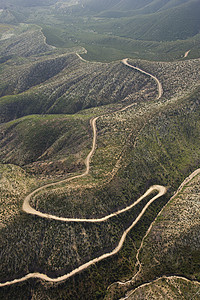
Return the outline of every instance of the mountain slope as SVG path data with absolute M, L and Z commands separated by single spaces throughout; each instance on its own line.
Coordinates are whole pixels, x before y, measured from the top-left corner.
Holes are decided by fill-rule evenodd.
M 115 103 L 136 99 L 135 93 L 141 93 L 141 98 L 137 101 L 142 101 L 144 96 L 147 101 L 151 99 L 156 93 L 157 88 L 155 82 L 139 72 L 130 72 L 121 62 L 107 63 L 89 63 L 82 61 L 75 53 L 67 54 L 56 54 L 52 48 L 45 43 L 45 39 L 40 30 L 37 29 L 32 31 L 27 30 L 18 36 L 11 37 L 2 42 L 2 58 L 7 59 L 2 66 L 2 71 L 0 76 L 1 94 L 3 96 L 0 100 L 0 121 L 4 122 L 30 114 L 56 114 L 75 113 L 83 109 Z M 17 62 L 14 56 L 17 51 L 19 56 Z M 51 50 L 46 56 L 43 54 L 45 50 Z M 20 46 L 23 42 L 27 44 L 24 47 Z M 41 42 L 36 43 L 37 36 Z M 37 54 L 34 56 L 30 57 L 31 54 Z
M 51 5 L 57 2 L 57 0 L 42 0 L 44 1 L 36 0 L 1 0 L 0 7 L 1 8 L 6 8 L 16 6 L 28 7 L 39 6 L 43 5 L 41 6 Z
M 200 32 L 200 21 L 199 17 L 200 13 L 200 6 L 198 0 L 194 0 L 168 9 L 153 13 L 143 15 L 138 13 L 136 16 L 127 18 L 117 18 L 113 21 L 109 21 L 106 25 L 101 24 L 96 27 L 98 31 L 106 33 L 107 32 L 112 32 L 112 34 L 120 36 L 127 37 L 134 39 L 153 41 L 171 41 L 181 39 L 186 39 L 195 35 Z
M 191 59 L 194 41 L 200 41 L 199 35 L 189 38 L 185 47 L 183 42 L 160 42 L 162 32 L 166 32 L 162 39 L 169 39 L 169 32 L 164 31 L 176 17 L 179 25 L 183 20 L 182 13 L 191 17 L 191 25 L 185 33 L 191 35 L 198 30 L 198 20 L 192 18 L 197 10 L 197 0 L 145 1 L 93 1 L 94 8 L 87 7 L 85 1 L 69 8 L 70 2 L 61 1 L 50 7 L 13 7 L 13 17 L 20 11 L 23 24 L 19 26 L 0 24 L 0 161 L 0 240 L 0 299 L 10 300 L 15 299 L 88 300 L 119 299 L 125 293 L 126 285 L 112 283 L 128 280 L 138 272 L 138 252 L 143 267 L 135 281 L 127 284 L 130 289 L 165 275 L 180 275 L 200 281 L 199 266 L 200 243 L 199 238 L 199 175 L 192 184 L 186 186 L 180 195 L 168 204 L 153 226 L 148 238 L 144 238 L 149 227 L 185 178 L 200 166 L 200 59 Z M 190 300 L 197 292 L 198 283 L 184 282 L 178 279 L 159 280 L 138 291 L 138 299 L 149 299 L 149 295 L 161 300 L 164 295 L 174 298 L 185 290 L 185 294 Z M 117 254 L 95 264 L 65 281 L 52 283 L 35 278 L 2 287 L 1 283 L 21 278 L 33 272 L 45 273 L 52 278 L 57 278 L 106 253 L 112 254 L 126 230 L 138 218 L 138 222 L 128 234 L 122 248 Z M 22 209 L 24 200 L 30 194 L 30 205 L 38 211 L 65 218 L 99 218 L 113 213 L 113 218 L 100 222 L 62 222 L 56 218 L 49 219 L 27 213 Z M 147 197 L 129 210 L 119 215 L 114 213 L 131 205 L 151 186 L 160 184 L 167 193 L 155 201 L 143 212 L 151 197 Z M 171 62 L 149 61 L 140 60 L 142 50 L 148 58 L 158 57 L 158 47 L 163 56 L 173 47 L 180 48 L 176 59 L 169 55 Z M 104 60 L 105 47 L 109 45 L 111 63 L 89 62 L 82 58 L 91 55 L 82 48 L 87 46 Z M 59 49 L 48 45 L 39 25 L 28 25 L 24 22 L 39 24 L 46 28 L 47 38 L 53 42 L 55 37 L 64 46 L 75 45 L 73 49 Z M 118 34 L 137 34 L 146 39 L 150 37 L 159 41 L 137 41 L 126 37 L 114 36 L 109 27 Z M 123 58 L 135 51 L 137 59 L 128 59 L 129 65 L 119 60 L 115 62 L 113 54 L 118 48 Z M 106 19 L 103 14 L 117 13 L 114 19 Z M 172 37 L 176 39 L 178 25 Z M 162 86 L 163 93 L 158 93 L 158 87 Z M 154 34 L 162 22 L 164 26 Z M 136 9 L 125 11 L 132 7 L 134 3 Z M 13 19 L 7 9 L 7 17 Z M 146 26 L 150 27 L 145 37 Z
M 48 116 L 35 116 L 31 116 L 22 118 L 12 122 L 0 125 L 0 130 L 1 134 L 0 139 L 0 146 L 1 150 L 0 155 L 0 160 L 5 163 L 10 163 L 22 166 L 31 172 L 36 174 L 51 175 L 61 175 L 80 169 L 84 167 L 84 157 L 85 153 L 82 149 L 90 143 L 89 117 L 76 115 L 72 116 L 64 116 L 60 115 Z
M 112 0 L 108 1 L 102 0 L 104 1 L 90 0 L 85 0 L 85 4 L 83 0 L 83 1 L 85 7 L 98 12 L 109 10 L 112 11 L 128 11 L 132 10 L 134 14 L 134 10 L 138 13 L 144 12 L 147 13 L 152 13 L 160 10 L 164 10 L 170 8 L 178 6 L 184 3 L 188 3 L 192 1 L 193 0 L 139 0 Z
M 200 176 L 198 175 L 191 181 L 185 187 L 166 207 L 154 225 L 148 237 L 145 242 L 143 252 L 141 257 L 144 267 L 142 273 L 149 272 L 154 276 L 158 276 L 158 273 L 163 274 L 172 274 L 182 275 L 187 278 L 200 280 L 200 274 L 199 270 L 200 260 L 200 239 L 199 235 L 200 225 L 199 211 L 200 205 L 199 199 L 200 193 Z M 147 271 L 149 263 L 152 267 Z M 150 258 L 152 252 L 154 258 Z
M 155 203 L 148 211 L 137 227 L 130 234 L 122 251 L 113 258 L 92 267 L 87 271 L 65 282 L 55 286 L 41 285 L 39 281 L 34 285 L 35 280 L 18 285 L 0 289 L 0 294 L 3 299 L 13 299 L 14 294 L 25 298 L 31 294 L 37 298 L 39 292 L 41 300 L 48 296 L 51 299 L 57 299 L 58 292 L 60 298 L 71 299 L 75 294 L 77 299 L 95 299 L 97 294 L 101 300 L 105 295 L 107 286 L 114 281 L 131 276 L 134 268 L 136 249 L 149 226 L 162 206 L 167 202 L 169 197 L 182 181 L 199 164 L 199 136 L 200 132 L 199 113 L 199 89 L 193 95 L 186 98 L 172 100 L 165 103 L 152 102 L 146 105 L 142 104 L 120 113 L 108 115 L 98 122 L 98 148 L 93 157 L 90 176 L 86 179 L 73 182 L 69 185 L 45 190 L 33 199 L 34 205 L 40 209 L 62 215 L 85 215 L 93 216 L 106 213 L 134 201 L 136 195 L 140 195 L 142 190 L 155 183 L 161 183 L 170 187 L 168 196 Z M 24 192 L 14 211 L 15 218 L 14 222 L 5 221 L 6 228 L 2 231 L 2 241 L 1 245 L 3 256 L 1 267 L 2 280 L 18 277 L 32 271 L 40 271 L 57 276 L 66 272 L 77 266 L 100 253 L 110 250 L 110 246 L 115 244 L 123 230 L 135 215 L 136 211 L 101 225 L 77 224 L 65 224 L 54 221 L 47 222 L 39 218 L 31 217 L 20 212 Z M 111 174 L 102 172 L 100 168 L 107 170 L 113 160 L 117 161 L 112 146 L 117 137 L 130 134 L 130 139 L 125 138 L 125 149 L 116 153 L 123 153 L 120 167 L 114 177 L 110 180 Z M 17 247 L 9 246 L 12 241 L 16 241 Z M 15 264 L 9 263 L 16 254 Z M 6 199 L 7 193 L 5 187 L 4 198 Z M 31 190 L 28 184 L 25 189 Z M 143 128 L 145 119 L 147 124 Z M 101 180 L 102 175 L 105 181 Z M 16 183 L 12 182 L 12 186 Z M 9 251 L 5 251 L 8 247 Z

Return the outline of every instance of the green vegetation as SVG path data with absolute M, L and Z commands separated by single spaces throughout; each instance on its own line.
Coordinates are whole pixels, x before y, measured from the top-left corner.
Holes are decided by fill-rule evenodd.
M 166 207 L 162 213 L 162 219 L 157 220 L 145 242 L 143 250 L 141 254 L 141 260 L 143 264 L 142 279 L 159 277 L 163 274 L 171 274 L 182 275 L 193 280 L 195 279 L 199 281 L 200 277 L 199 268 L 200 262 L 199 233 L 199 203 L 198 199 L 199 189 L 199 174 L 192 181 L 188 183 L 184 190 L 168 205 Z M 152 252 L 154 257 L 152 259 Z
M 25 166 L 29 171 L 37 174 L 42 173 L 48 175 L 63 175 L 72 171 L 78 170 L 84 168 L 84 160 L 87 152 L 84 148 L 90 147 L 91 143 L 91 133 L 89 129 L 89 120 L 90 116 L 70 115 L 71 116 L 59 115 L 33 116 L 33 115 L 0 125 L 2 136 L 0 139 L 1 154 L 0 159 L 5 163 L 10 162 L 21 166 Z
M 1 214 L 0 225 L 1 245 L 0 282 L 21 277 L 31 272 L 41 272 L 55 278 L 67 273 L 92 259 L 110 251 L 116 247 L 124 231 L 133 221 L 151 197 L 147 198 L 128 212 L 102 223 L 64 223 L 25 214 L 21 209 L 25 196 L 44 184 L 66 179 L 81 173 L 85 168 L 85 159 L 91 149 L 92 141 L 91 119 L 97 116 L 97 146 L 90 162 L 90 175 L 40 190 L 31 200 L 31 205 L 40 211 L 65 217 L 84 218 L 101 217 L 133 203 L 153 184 L 166 185 L 168 193 L 153 203 L 128 236 L 122 249 L 118 254 L 93 266 L 64 282 L 55 284 L 33 280 L 0 289 L 0 298 L 5 299 L 93 299 L 119 299 L 126 290 L 112 290 L 110 295 L 107 289 L 113 282 L 130 278 L 137 272 L 136 253 L 149 226 L 185 178 L 199 166 L 200 115 L 199 58 L 199 7 L 196 0 L 174 1 L 145 0 L 141 1 L 107 1 L 97 2 L 87 1 L 84 7 L 75 5 L 74 1 L 63 2 L 46 1 L 44 6 L 32 6 L 32 2 L 26 2 L 27 7 L 19 7 L 25 3 L 21 0 L 13 6 L 0 12 L 0 20 L 9 25 L 0 25 L 0 156 L 1 162 L 0 166 Z M 199 192 L 199 181 L 193 187 L 187 185 L 178 199 L 166 207 L 170 212 L 159 217 L 150 234 L 140 255 L 144 266 L 139 277 L 132 287 L 165 274 L 176 273 L 199 281 L 199 223 L 193 220 L 195 193 Z M 117 60 L 127 56 L 133 59 L 129 62 L 156 76 L 162 84 L 164 93 L 158 101 L 157 84 L 152 78 L 128 67 Z M 168 241 L 165 224 L 181 229 L 171 232 Z M 80 53 L 83 58 L 102 62 L 83 62 L 76 53 Z M 156 243 L 156 237 L 163 237 L 162 244 Z M 192 191 L 193 199 L 183 198 Z M 190 50 L 189 57 L 184 59 L 185 52 Z M 154 253 L 158 262 L 154 264 Z M 61 48 L 56 49 L 47 43 Z M 145 61 L 140 58 L 157 61 Z M 187 213 L 182 211 L 188 207 Z
M 188 3 L 180 5 L 175 8 L 168 9 L 151 14 L 143 15 L 144 14 L 139 14 L 135 16 L 126 18 L 120 18 L 112 20 L 108 19 L 105 24 L 97 24 L 94 28 L 99 32 L 110 32 L 114 35 L 122 36 L 140 40 L 151 41 L 171 41 L 180 39 L 183 40 L 188 38 L 194 36 L 199 33 L 199 17 L 200 9 L 197 1 L 189 1 Z
M 189 300 L 191 299 L 198 300 L 199 296 L 199 286 L 198 282 L 188 281 L 182 278 L 178 278 L 171 276 L 168 277 L 157 280 L 156 280 L 149 284 L 150 285 L 143 286 L 130 294 L 130 296 L 126 299 L 131 300 L 137 300 L 141 299 L 145 300 L 157 298 L 158 297 L 167 298 L 173 297 L 173 299 L 180 299 L 184 297 L 185 299 Z
M 57 47 L 69 47 L 78 45 L 83 46 L 87 49 L 88 53 L 83 56 L 86 60 L 107 62 L 122 59 L 126 57 L 133 58 L 137 58 L 160 61 L 167 61 L 178 60 L 182 58 L 187 50 L 191 50 L 189 57 L 192 58 L 199 58 L 199 49 L 200 39 L 199 34 L 196 35 L 183 40 L 179 39 L 174 41 L 165 41 L 161 43 L 157 41 L 138 40 L 124 36 L 118 36 L 114 34 L 91 32 L 87 27 L 84 31 L 76 28 L 77 27 L 82 26 L 81 22 L 73 27 L 69 26 L 68 28 L 58 25 L 53 27 L 49 26 L 43 26 L 43 32 L 47 38 L 48 43 Z
M 66 216 L 65 209 L 69 212 L 70 207 L 68 203 L 72 205 L 72 216 L 78 213 L 78 206 L 84 199 L 88 199 L 86 205 L 81 206 L 81 214 L 93 215 L 89 202 L 91 198 L 96 204 L 95 208 L 99 215 L 104 204 L 107 210 L 113 210 L 113 204 L 117 207 L 131 202 L 151 184 L 158 183 L 172 186 L 169 194 L 153 204 L 128 237 L 122 251 L 117 255 L 92 267 L 87 271 L 65 282 L 55 286 L 43 286 L 38 283 L 31 288 L 35 281 L 31 281 L 15 287 L 3 288 L 0 292 L 3 297 L 11 298 L 18 293 L 23 299 L 23 295 L 43 295 L 47 295 L 52 299 L 58 299 L 64 297 L 69 300 L 74 294 L 78 300 L 87 296 L 87 299 L 102 299 L 109 284 L 119 279 L 124 279 L 131 276 L 134 268 L 135 252 L 133 245 L 139 247 L 141 240 L 150 224 L 161 208 L 167 201 L 172 193 L 186 176 L 194 169 L 198 162 L 199 120 L 199 89 L 191 97 L 165 104 L 161 104 L 158 108 L 160 115 L 155 114 L 151 121 L 145 126 L 135 147 L 133 145 L 135 139 L 130 140 L 123 156 L 122 166 L 111 182 L 99 189 L 84 189 L 80 187 L 73 195 L 68 193 L 66 198 L 67 189 L 64 187 L 65 198 L 57 196 L 47 201 L 43 201 L 49 197 L 45 192 L 36 206 L 45 204 L 45 209 L 58 213 L 57 206 Z M 58 276 L 67 272 L 82 261 L 86 260 L 110 249 L 110 243 L 115 244 L 124 228 L 133 218 L 132 211 L 123 218 L 118 218 L 104 224 L 91 225 L 83 224 L 62 224 L 29 216 L 22 213 L 18 216 L 14 223 L 9 225 L 2 233 L 2 249 L 6 248 L 7 238 L 10 233 L 20 247 L 16 249 L 22 249 L 21 240 L 26 246 L 26 250 L 17 254 L 18 258 L 14 266 L 7 270 L 6 266 L 11 257 L 15 256 L 13 247 L 4 257 L 4 265 L 2 265 L 2 274 L 6 274 L 9 279 L 15 274 L 21 275 L 31 271 L 42 271 L 54 276 Z M 133 115 L 127 113 L 127 121 L 126 126 L 132 124 L 135 110 L 133 109 Z M 114 115 L 118 119 L 126 116 L 125 112 Z M 108 123 L 115 120 L 110 117 L 101 120 Z M 43 243 L 42 249 L 38 254 L 39 244 L 42 237 Z M 100 143 L 107 140 L 100 135 Z M 91 171 L 95 176 L 95 164 Z M 35 232 L 34 236 L 30 236 L 29 231 Z M 17 238 L 19 231 L 22 238 Z M 107 232 L 113 232 L 110 237 Z M 169 134 L 170 141 L 166 140 Z M 144 116 L 147 116 L 144 109 Z
M 1 195 L 0 206 L 0 229 L 6 227 L 8 223 L 13 221 L 21 209 L 21 198 L 24 197 L 27 192 L 27 187 L 34 188 L 36 185 L 36 179 L 33 177 L 27 174 L 24 170 L 19 167 L 9 164 L 4 164 L 0 163 L 0 191 Z
M 0 99 L 0 118 L 1 122 L 7 122 L 13 119 L 32 114 L 72 114 L 84 109 L 120 102 L 128 101 L 141 89 L 152 95 L 156 93 L 156 85 L 153 81 L 149 81 L 149 78 L 138 72 L 132 72 L 120 62 L 107 64 L 97 63 L 87 63 L 83 62 L 74 54 L 59 54 L 57 58 L 55 54 L 51 54 L 46 57 L 42 56 L 35 56 L 30 60 L 24 59 L 16 61 L 14 59 L 4 63 L 0 77 L 0 82 L 4 87 L 1 94 L 5 96 Z
M 180 59 L 183 57 L 186 51 L 191 50 L 189 58 L 198 58 L 200 53 L 199 42 L 199 5 L 198 0 L 174 1 L 143 1 L 138 1 L 120 1 L 120 3 L 103 1 L 94 1 L 86 4 L 83 8 L 78 5 L 73 6 L 73 1 L 63 1 L 48 7 L 41 7 L 37 6 L 31 8 L 14 6 L 10 12 L 15 19 L 15 23 L 20 22 L 35 24 L 41 26 L 49 44 L 58 47 L 67 48 L 81 46 L 86 48 L 88 52 L 87 59 L 98 61 L 111 61 L 126 57 L 168 61 Z M 7 24 L 6 19 L 0 16 L 0 21 Z

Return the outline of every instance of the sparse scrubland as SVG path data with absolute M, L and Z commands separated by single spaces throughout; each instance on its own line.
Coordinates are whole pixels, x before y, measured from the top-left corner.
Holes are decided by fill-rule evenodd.
M 84 63 L 74 54 L 46 60 L 42 62 L 34 62 L 32 66 L 28 65 L 20 66 L 21 74 L 17 72 L 17 76 L 12 77 L 12 74 L 15 74 L 15 64 L 13 70 L 12 62 L 8 61 L 11 66 L 5 68 L 5 72 L 2 73 L 2 80 L 5 86 L 4 75 L 10 85 L 4 88 L 4 92 L 5 96 L 1 98 L 0 104 L 1 110 L 0 118 L 2 122 L 8 121 L 12 119 L 21 117 L 30 114 L 70 114 L 75 113 L 81 110 L 93 107 L 125 101 L 130 101 L 133 97 L 136 102 L 140 101 L 141 99 L 136 98 L 134 94 L 142 89 L 144 93 L 150 98 L 156 94 L 156 84 L 147 77 L 142 75 L 138 72 L 131 72 L 120 62 L 107 64 L 97 63 Z M 31 83 L 33 85 L 32 76 L 32 70 L 40 75 L 40 79 L 43 83 L 27 90 Z M 50 66 L 53 62 L 57 67 L 58 75 L 55 74 L 55 70 Z M 18 92 L 23 88 L 27 92 L 21 93 Z M 49 74 L 49 68 L 54 72 L 53 74 Z M 60 60 L 60 68 L 57 66 Z M 25 76 L 26 82 L 22 81 Z M 47 80 L 47 76 L 52 78 Z
M 137 290 L 130 292 L 130 296 L 126 296 L 128 297 L 125 299 L 132 300 L 137 300 L 160 299 L 184 299 L 188 300 L 192 299 L 197 300 L 199 299 L 200 286 L 198 282 L 190 281 L 184 278 L 178 277 L 168 276 L 170 277 L 164 277 L 160 279 L 154 281 L 147 285 L 142 286 L 137 289 Z
M 183 61 L 167 62 L 169 63 L 163 62 L 149 62 L 140 60 L 138 61 L 132 61 L 133 65 L 138 66 L 145 70 L 146 69 L 153 74 L 162 82 L 164 93 L 163 97 L 166 99 L 173 97 L 181 97 L 191 93 L 194 88 L 199 86 L 200 82 L 200 76 L 199 72 L 200 64 L 200 59 L 192 59 L 194 60 Z
M 79 49 L 67 54 L 60 50 L 53 49 L 47 45 L 41 31 L 36 28 L 33 35 L 28 28 L 15 36 L 1 41 L 2 62 L 0 72 L 1 95 L 0 102 L 0 158 L 3 163 L 0 167 L 1 211 L 0 282 L 19 278 L 30 272 L 43 272 L 54 278 L 66 273 L 97 256 L 110 251 L 116 246 L 123 232 L 137 216 L 149 199 L 145 199 L 136 207 L 125 213 L 101 224 L 67 223 L 44 219 L 23 213 L 21 209 L 24 197 L 39 186 L 83 172 L 85 159 L 91 148 L 92 142 L 92 133 L 89 120 L 94 117 L 101 116 L 97 121 L 97 146 L 91 161 L 89 176 L 42 190 L 31 199 L 31 205 L 41 211 L 65 217 L 100 217 L 132 203 L 153 184 L 161 184 L 169 188 L 167 194 L 152 204 L 128 236 L 121 251 L 113 257 L 94 265 L 87 270 L 62 283 L 52 284 L 33 279 L 26 282 L 8 287 L 0 288 L 0 298 L 5 299 L 39 299 L 102 299 L 107 295 L 108 299 L 117 299 L 126 291 L 116 290 L 110 295 L 106 288 L 115 281 L 131 278 L 137 271 L 136 254 L 147 229 L 184 179 L 199 166 L 200 113 L 199 60 L 189 60 L 170 63 L 160 63 L 140 61 L 131 61 L 136 65 L 157 76 L 163 85 L 164 93 L 162 98 L 157 101 L 157 86 L 153 79 L 125 66 L 119 61 L 111 63 L 92 63 L 81 61 L 76 54 Z M 173 273 L 199 280 L 198 201 L 196 201 L 199 191 L 199 176 L 176 198 L 170 202 L 156 222 L 144 244 L 140 257 L 142 264 L 142 271 L 132 288 L 156 277 Z M 166 280 L 164 284 L 170 293 L 176 293 Z M 197 291 L 193 285 L 188 293 L 188 297 Z M 23 49 L 19 48 L 18 38 L 24 41 Z M 121 110 L 129 104 L 134 104 L 126 110 Z M 186 251 L 190 255 L 185 259 Z
M 29 172 L 40 175 L 54 175 L 63 176 L 64 174 L 84 168 L 84 160 L 87 152 L 91 144 L 91 131 L 89 125 L 89 116 L 71 115 L 68 116 L 64 115 L 31 115 L 0 125 L 1 129 L 1 137 L 0 141 L 1 153 L 1 161 L 16 164 L 20 166 L 24 166 Z
M 168 203 L 153 225 L 151 230 L 144 242 L 143 247 L 140 253 L 140 260 L 142 264 L 141 274 L 129 286 L 128 299 L 156 299 L 160 297 L 179 299 L 199 299 L 200 285 L 199 280 L 200 276 L 199 269 L 200 259 L 199 222 L 199 199 L 200 175 L 197 175 L 193 180 L 186 184 L 182 190 Z M 131 285 L 137 287 L 133 290 L 130 290 Z M 151 281 L 147 284 L 141 284 L 141 282 L 146 282 Z M 123 287 L 123 292 L 126 290 Z M 172 274 L 175 276 L 170 276 Z M 120 294 L 118 290 L 118 295 Z
M 36 182 L 35 178 L 29 175 L 21 168 L 14 165 L 8 164 L 0 164 L 0 186 L 1 200 L 0 205 L 1 203 L 0 209 L 1 213 L 0 214 L 0 229 L 5 228 L 8 223 L 13 221 L 21 209 L 21 197 L 25 196 L 27 192 L 28 188 L 33 188 L 36 186 Z
M 155 277 L 164 274 L 171 274 L 184 275 L 188 278 L 199 281 L 200 277 L 199 267 L 200 263 L 200 244 L 198 231 L 200 227 L 199 223 L 200 219 L 199 212 L 200 176 L 198 175 L 189 183 L 183 189 L 167 206 L 154 225 L 148 237 L 145 242 L 143 250 L 141 254 L 141 259 L 143 266 L 142 277 L 146 272 L 148 278 L 153 275 Z

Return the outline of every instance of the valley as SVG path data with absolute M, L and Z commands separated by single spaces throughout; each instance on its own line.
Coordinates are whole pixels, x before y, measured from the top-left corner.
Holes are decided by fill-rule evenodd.
M 130 8 L 127 0 L 107 5 L 104 11 L 93 1 L 87 0 L 83 5 L 78 1 L 46 1 L 44 7 L 30 1 L 26 5 L 9 1 L 0 16 L 0 195 L 0 233 L 1 237 L 0 254 L 0 298 L 5 299 L 108 299 L 181 299 L 198 299 L 199 291 L 199 157 L 200 117 L 199 104 L 200 86 L 198 32 L 187 31 L 182 40 L 177 37 L 170 40 L 166 36 L 162 42 L 149 32 L 150 41 L 123 34 L 123 28 L 140 20 L 151 20 L 149 12 L 157 18 L 168 14 L 172 19 L 173 1 L 161 7 L 160 1 L 147 1 L 135 10 Z M 189 8 L 191 14 L 197 2 L 189 0 L 175 9 L 175 17 Z

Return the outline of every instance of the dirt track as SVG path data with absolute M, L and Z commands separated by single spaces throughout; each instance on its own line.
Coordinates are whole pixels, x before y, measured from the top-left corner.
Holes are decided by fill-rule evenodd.
M 166 188 L 162 186 L 157 185 L 150 188 L 149 188 L 145 194 L 137 200 L 138 203 L 144 198 L 149 195 L 154 191 L 157 190 L 159 193 L 150 200 L 149 201 L 144 207 L 138 216 L 133 222 L 129 228 L 125 230 L 119 242 L 119 243 L 115 249 L 108 253 L 106 253 L 94 259 L 93 259 L 86 263 L 73 270 L 69 273 L 57 278 L 51 278 L 44 274 L 40 273 L 30 273 L 23 277 L 19 279 L 17 279 L 3 283 L 0 283 L 0 287 L 8 286 L 11 285 L 25 281 L 28 279 L 33 278 L 38 278 L 51 282 L 59 282 L 65 280 L 86 269 L 90 266 L 102 260 L 112 256 L 119 252 L 123 245 L 126 237 L 130 230 L 134 227 L 144 214 L 148 207 L 157 199 L 162 196 L 167 192 Z M 98 221 L 94 219 L 93 222 L 98 222 Z M 117 214 L 122 213 L 121 211 Z M 130 209 L 130 207 L 126 209 Z
M 42 218 L 51 219 L 64 222 L 88 222 L 92 223 L 103 222 L 115 216 L 125 212 L 129 210 L 136 205 L 155 190 L 159 193 L 151 199 L 149 201 L 142 210 L 138 216 L 129 227 L 129 228 L 125 230 L 120 240 L 118 245 L 115 249 L 108 253 L 106 253 L 84 264 L 65 275 L 57 278 L 51 278 L 44 274 L 40 273 L 30 273 L 23 277 L 19 279 L 17 279 L 3 283 L 0 283 L 0 287 L 12 285 L 21 282 L 25 281 L 30 278 L 39 278 L 51 282 L 59 282 L 65 280 L 82 271 L 86 269 L 93 264 L 116 254 L 122 247 L 126 237 L 128 233 L 137 223 L 143 215 L 148 207 L 152 203 L 157 199 L 165 194 L 167 190 L 164 186 L 156 185 L 151 187 L 135 202 L 131 205 L 125 208 L 115 212 L 102 218 L 90 219 L 86 219 L 64 218 L 40 212 L 36 210 L 30 206 L 30 200 L 32 196 L 44 189 L 50 187 L 71 181 L 75 179 L 81 178 L 87 176 L 89 172 L 90 168 L 90 162 L 91 158 L 95 151 L 96 146 L 97 134 L 96 122 L 101 116 L 92 119 L 90 121 L 93 132 L 93 137 L 92 148 L 85 161 L 86 169 L 83 174 L 74 176 L 70 178 L 54 183 L 48 184 L 37 189 L 28 195 L 24 200 L 23 207 L 22 206 L 23 211 L 29 214 L 35 215 Z M 129 64 L 125 58 L 122 62 L 129 67 L 137 70 L 149 76 L 154 79 L 157 83 L 158 87 L 158 100 L 162 95 L 163 91 L 162 86 L 158 79 L 155 76 Z M 119 112 L 131 108 L 132 104 L 126 107 L 119 110 Z M 77 54 L 80 59 L 82 58 Z
M 163 94 L 163 90 L 161 82 L 158 79 L 158 78 L 151 74 L 143 70 L 128 63 L 128 59 L 126 59 L 128 58 L 124 59 L 123 58 L 122 63 L 125 65 L 131 68 L 139 71 L 144 74 L 149 76 L 156 81 L 158 88 L 158 95 L 157 99 L 160 99 L 161 98 Z

